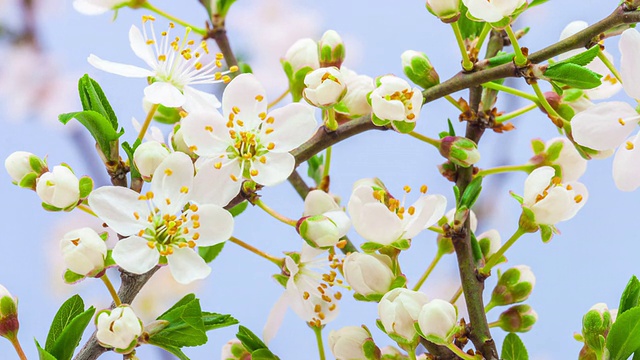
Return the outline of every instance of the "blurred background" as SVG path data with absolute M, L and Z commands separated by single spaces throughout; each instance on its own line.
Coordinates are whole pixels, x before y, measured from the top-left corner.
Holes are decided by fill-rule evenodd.
M 57 121 L 57 114 L 80 109 L 76 87 L 77 79 L 86 72 L 100 83 L 126 130 L 125 139 L 135 139 L 131 118 L 144 118 L 141 100 L 145 81 L 112 75 L 92 68 L 85 59 L 92 53 L 112 61 L 143 65 L 129 48 L 128 29 L 133 24 L 140 25 L 143 10 L 122 9 L 115 20 L 111 14 L 91 17 L 76 13 L 69 0 L 0 0 L 0 160 L 20 149 L 48 158 L 49 167 L 65 162 L 79 175 L 91 175 L 99 186 L 109 182 L 88 134 L 74 121 L 66 126 Z M 591 192 L 587 203 L 574 219 L 558 226 L 562 233 L 544 245 L 537 234 L 523 236 L 508 253 L 508 266 L 529 264 L 538 281 L 528 302 L 540 315 L 532 331 L 521 335 L 533 360 L 576 358 L 581 345 L 573 339 L 573 332 L 580 332 L 582 315 L 595 303 L 604 302 L 616 309 L 622 289 L 633 274 L 639 274 L 640 237 L 636 228 L 639 194 L 619 192 L 613 184 L 610 159 L 590 161 L 587 172 L 581 179 Z M 273 100 L 285 90 L 287 82 L 279 61 L 290 45 L 303 36 L 317 40 L 326 29 L 335 29 L 342 35 L 347 51 L 345 66 L 372 77 L 390 73 L 402 76 L 400 54 L 409 48 L 427 53 L 443 81 L 459 71 L 459 54 L 451 29 L 427 12 L 423 1 L 387 2 L 324 0 L 240 0 L 232 7 L 227 20 L 228 33 L 233 49 L 251 65 Z M 4 169 L 0 174 L 3 230 L 0 239 L 0 282 L 19 298 L 20 338 L 29 358 L 38 357 L 32 339 L 44 342 L 53 315 L 64 300 L 76 292 L 99 309 L 108 306 L 110 298 L 100 282 L 88 280 L 73 286 L 64 284 L 59 238 L 72 228 L 101 225 L 83 213 L 52 213 L 42 210 L 37 194 L 14 186 Z M 211 265 L 214 271 L 207 279 L 186 287 L 177 285 L 165 269 L 160 270 L 136 305 L 146 320 L 153 319 L 189 291 L 198 293 L 204 310 L 231 314 L 256 333 L 260 335 L 270 310 L 284 289 L 269 277 L 278 271 L 271 263 L 229 243 Z M 378 177 L 399 197 L 405 184 L 415 188 L 426 183 L 431 194 L 442 193 L 452 202 L 452 184 L 439 175 L 436 166 L 444 161 L 431 146 L 391 131 L 363 133 L 334 147 L 330 189 L 347 203 L 353 182 L 364 177 Z M 555 42 L 566 24 L 577 19 L 593 23 L 612 12 L 618 1 L 565 0 L 553 1 L 528 11 L 514 24 L 516 29 L 532 26 L 520 44 L 534 51 Z M 543 113 L 535 111 L 514 120 L 515 130 L 502 135 L 487 131 L 480 144 L 482 158 L 479 167 L 524 163 L 533 155 L 529 145 L 532 138 L 547 140 L 559 135 Z M 516 229 L 521 207 L 507 192 L 523 193 L 524 173 L 488 177 L 477 209 L 480 220 L 478 233 L 495 227 L 505 241 Z M 271 254 L 300 250 L 301 241 L 293 229 L 273 220 L 258 208 L 250 208 L 236 220 L 235 236 Z M 270 348 L 283 359 L 317 359 L 314 333 L 290 310 Z M 325 341 L 329 331 L 349 325 L 367 324 L 380 348 L 392 342 L 376 328 L 377 308 L 373 303 L 359 303 L 347 295 L 340 305 L 340 316 L 324 330 Z M 403 270 L 412 286 L 428 265 L 436 251 L 435 233 L 424 232 L 413 240 L 411 249 L 401 255 Z M 442 99 L 424 106 L 416 131 L 434 137 L 445 129 L 449 117 L 459 133 L 464 133 L 454 108 Z M 430 297 L 449 299 L 460 285 L 453 255 L 446 256 L 422 288 Z M 298 218 L 302 212 L 302 201 L 288 183 L 263 190 L 264 201 L 291 218 Z M 153 4 L 197 26 L 202 26 L 207 15 L 196 0 L 180 1 L 156 0 Z M 234 337 L 237 326 L 209 332 L 210 341 L 204 347 L 183 349 L 193 359 L 219 359 L 221 346 Z M 514 110 L 528 104 L 518 99 L 501 95 L 497 106 L 503 111 Z M 139 350 L 140 359 L 171 359 L 147 345 Z M 8 341 L 1 340 L 1 359 L 18 359 Z M 609 39 L 605 45 L 619 63 L 617 39 Z M 522 79 L 508 79 L 508 86 L 527 88 Z M 498 329 L 492 331 L 500 347 L 505 333 Z M 488 321 L 495 321 L 501 308 L 490 311 Z M 163 29 L 167 22 L 158 16 L 155 29 Z M 495 284 L 494 276 L 487 281 L 487 296 Z M 359 245 L 363 240 L 352 230 L 351 239 Z M 121 357 L 106 353 L 105 360 Z M 171 129 L 162 126 L 165 137 Z M 617 98 L 629 101 L 622 92 Z M 462 91 L 453 97 L 468 96 Z M 115 271 L 110 279 L 119 280 Z

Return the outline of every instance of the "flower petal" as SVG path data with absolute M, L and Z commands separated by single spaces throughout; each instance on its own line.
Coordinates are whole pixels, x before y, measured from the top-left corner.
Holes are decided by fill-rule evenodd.
M 131 65 L 113 62 L 104 60 L 93 54 L 91 54 L 87 59 L 90 64 L 96 68 L 103 71 L 122 76 L 129 77 L 139 78 L 143 78 L 151 76 L 155 76 L 155 73 L 150 70 Z
M 251 170 L 257 170 L 259 173 L 251 178 L 256 182 L 265 186 L 274 186 L 286 180 L 290 176 L 294 169 L 295 165 L 295 159 L 289 152 L 281 153 L 269 152 L 263 156 L 267 159 L 263 164 L 261 161 L 254 161 L 251 166 Z
M 555 171 L 552 167 L 548 166 L 544 166 L 539 168 L 532 171 L 525 181 L 524 188 L 523 203 L 527 205 L 533 205 L 536 201 L 536 197 L 544 191 L 550 184 L 552 179 L 555 175 Z
M 314 108 L 304 104 L 298 103 L 293 103 L 277 109 L 269 113 L 268 117 L 274 119 L 274 122 L 268 126 L 264 123 L 263 127 L 273 129 L 273 131 L 264 135 L 262 142 L 265 144 L 272 142 L 275 144 L 274 152 L 288 152 L 298 147 L 311 138 L 315 133 L 318 127 L 317 121 L 316 121 Z
M 638 123 L 639 116 L 632 106 L 624 102 L 613 101 L 598 104 L 589 108 L 584 111 L 579 113 L 571 120 L 572 132 L 574 140 L 579 144 L 597 150 L 603 150 L 614 149 L 623 142 L 631 133 Z
M 267 113 L 267 106 L 266 91 L 253 74 L 241 74 L 234 78 L 227 86 L 224 91 L 222 100 L 223 114 L 228 117 L 231 113 L 235 113 L 234 109 L 239 110 L 234 119 L 243 121 L 245 129 L 252 129 L 258 126 L 260 122 L 259 113 Z
M 89 205 L 95 214 L 118 234 L 125 236 L 135 234 L 148 226 L 147 218 L 150 213 L 147 201 L 139 199 L 140 194 L 126 187 L 112 186 L 104 186 L 92 191 L 88 199 Z
M 182 106 L 185 102 L 185 96 L 180 91 L 180 90 L 170 83 L 160 81 L 156 81 L 144 89 L 145 99 L 151 103 L 163 105 L 167 107 L 177 107 Z
M 194 168 L 190 157 L 184 153 L 180 152 L 173 152 L 166 157 L 155 170 L 151 186 L 151 190 L 154 195 L 153 202 L 160 210 L 162 214 L 166 214 L 173 215 L 180 211 L 188 201 L 190 195 L 188 193 L 192 190 L 194 174 Z
M 160 255 L 156 248 L 150 248 L 147 244 L 147 240 L 137 236 L 131 236 L 117 242 L 113 250 L 113 258 L 119 266 L 129 272 L 136 274 L 142 274 L 147 272 L 157 265 Z
M 185 96 L 185 102 L 182 106 L 184 110 L 188 112 L 201 111 L 211 111 L 221 107 L 221 103 L 215 95 L 202 91 L 193 88 L 189 86 L 183 86 L 183 92 Z
M 575 204 L 573 197 L 574 192 L 567 189 L 561 186 L 555 186 L 549 190 L 545 198 L 534 204 L 531 208 L 535 215 L 535 222 L 539 224 L 553 225 L 561 221 L 567 220 Z
M 200 205 L 197 214 L 200 216 L 199 221 L 201 226 L 195 230 L 201 235 L 196 242 L 198 246 L 212 246 L 228 240 L 232 234 L 234 226 L 234 218 L 228 211 L 219 206 L 211 204 Z
M 238 162 L 234 160 L 222 165 L 220 169 L 214 167 L 215 160 L 206 160 L 198 164 L 199 169 L 195 176 L 191 199 L 200 204 L 214 204 L 220 206 L 225 206 L 239 193 L 242 184 Z M 234 181 L 231 177 L 232 174 L 238 180 Z
M 423 230 L 433 225 L 443 216 L 446 209 L 447 201 L 445 197 L 441 195 L 427 195 L 419 198 L 412 206 L 415 210 L 414 214 L 405 213 L 405 216 L 403 220 L 403 225 L 405 233 L 402 237 L 410 238 L 414 237 Z
M 226 153 L 227 147 L 231 145 L 231 141 L 226 124 L 222 116 L 217 110 L 204 112 L 200 111 L 190 113 L 182 120 L 180 129 L 183 133 L 184 139 L 187 145 L 196 147 L 194 152 L 200 156 L 215 157 Z
M 621 55 L 620 75 L 621 75 L 625 92 L 631 97 L 635 99 L 640 99 L 640 72 L 637 71 L 637 64 L 640 63 L 640 33 L 634 29 L 627 29 L 622 34 L 619 41 L 619 47 Z
M 617 188 L 623 191 L 633 191 L 639 187 L 640 187 L 640 135 L 636 135 L 628 139 L 626 143 L 620 146 L 613 160 L 613 177 Z
M 271 340 L 275 337 L 284 319 L 285 315 L 290 303 L 288 294 L 285 291 L 281 296 L 276 302 L 270 312 L 267 320 L 263 330 L 263 337 L 264 343 L 268 345 Z
M 188 284 L 196 280 L 204 279 L 211 273 L 211 269 L 199 255 L 192 249 L 188 247 L 182 248 L 178 248 L 174 247 L 174 252 L 166 258 L 172 275 L 177 282 L 181 284 Z
M 150 68 L 155 69 L 158 64 L 153 50 L 152 45 L 147 44 L 145 39 L 142 33 L 139 28 L 134 25 L 132 25 L 129 32 L 129 36 L 130 46 L 134 53 L 147 64 Z
M 351 213 L 354 228 L 362 237 L 369 241 L 384 245 L 388 245 L 397 240 L 402 236 L 402 225 L 401 220 L 384 205 L 380 203 L 369 203 L 363 205 L 360 214 L 355 214 Z
M 321 190 L 311 190 L 307 195 L 304 202 L 304 209 L 303 216 L 308 216 L 319 215 L 331 211 L 336 210 L 340 210 L 340 208 L 337 204 L 332 196 L 325 192 Z

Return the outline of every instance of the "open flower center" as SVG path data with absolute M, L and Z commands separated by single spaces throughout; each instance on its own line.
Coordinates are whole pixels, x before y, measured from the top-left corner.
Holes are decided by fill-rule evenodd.
M 320 327 L 329 314 L 337 310 L 337 302 L 342 299 L 342 294 L 338 291 L 333 291 L 333 286 L 344 286 L 343 280 L 337 278 L 338 272 L 342 265 L 342 261 L 336 257 L 334 253 L 329 253 L 326 262 L 324 259 L 305 263 L 300 263 L 298 272 L 294 275 L 294 282 L 310 285 L 303 289 L 302 298 L 304 302 L 312 302 L 313 318 L 307 323 L 311 326 Z M 303 277 L 307 278 L 304 280 L 300 279 Z
M 558 187 L 562 187 L 569 191 L 573 191 L 573 187 L 570 185 L 566 185 L 561 183 L 561 177 L 553 177 L 549 185 L 544 189 L 542 193 L 541 193 L 536 196 L 535 203 L 537 203 L 544 199 L 549 195 L 549 191 L 553 188 Z M 583 199 L 583 195 L 577 194 L 574 198 L 575 203 L 580 203 Z
M 406 184 L 403 188 L 405 193 L 401 201 L 393 197 L 389 192 L 384 189 L 374 188 L 373 197 L 388 208 L 392 212 L 396 214 L 402 221 L 407 213 L 410 216 L 414 215 L 416 209 L 412 206 L 405 208 L 406 195 L 412 191 L 411 187 Z M 425 184 L 420 187 L 420 192 L 425 195 L 428 189 L 428 188 Z

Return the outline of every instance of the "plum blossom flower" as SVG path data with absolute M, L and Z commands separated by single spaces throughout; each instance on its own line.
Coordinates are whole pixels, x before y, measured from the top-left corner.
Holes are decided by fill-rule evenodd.
M 127 354 L 131 352 L 138 343 L 138 337 L 143 333 L 143 325 L 129 305 L 121 305 L 112 310 L 103 310 L 96 315 L 96 337 L 101 346 L 108 348 L 113 348 L 116 353 Z
M 372 359 L 371 355 L 367 356 L 367 350 L 365 350 L 365 346 L 370 345 L 373 341 L 371 334 L 365 326 L 347 326 L 337 330 L 333 330 L 329 333 L 328 340 L 330 350 L 336 359 L 341 360 L 364 359 Z M 372 352 L 379 351 L 373 343 L 374 351 Z
M 293 103 L 267 113 L 267 101 L 264 88 L 252 74 L 243 74 L 236 77 L 226 88 L 223 95 L 222 105 L 224 116 L 217 111 L 201 112 L 193 112 L 183 119 L 182 128 L 185 141 L 193 152 L 200 156 L 197 166 L 201 175 L 210 179 L 220 179 L 222 184 L 217 191 L 222 203 L 226 204 L 239 192 L 243 178 L 252 180 L 266 186 L 273 186 L 286 180 L 295 167 L 295 158 L 289 152 L 307 141 L 315 132 L 317 125 L 313 108 L 305 104 Z
M 439 299 L 433 299 L 421 308 L 418 318 L 419 327 L 423 335 L 429 338 L 429 340 L 433 340 L 437 339 L 436 343 L 446 344 L 449 335 L 456 327 L 458 314 L 455 306 L 447 301 Z
M 347 91 L 346 85 L 341 72 L 337 67 L 320 68 L 310 72 L 306 75 L 304 80 L 306 87 L 303 92 L 303 96 L 311 105 L 322 108 L 326 108 L 331 107 L 340 101 Z
M 129 35 L 130 45 L 134 53 L 146 63 L 150 69 L 104 60 L 93 54 L 88 57 L 89 63 L 100 70 L 127 77 L 150 78 L 151 84 L 144 89 L 145 101 L 155 104 L 160 104 L 167 107 L 183 107 L 187 112 L 203 108 L 210 108 L 219 107 L 220 103 L 214 95 L 193 88 L 192 85 L 227 82 L 231 79 L 227 75 L 230 71 L 221 72 L 217 69 L 222 67 L 221 58 L 219 54 L 209 62 L 203 62 L 203 58 L 210 53 L 207 44 L 203 41 L 196 47 L 194 40 L 186 40 L 190 30 L 188 28 L 183 39 L 171 36 L 171 31 L 175 26 L 171 22 L 168 30 L 161 33 L 161 39 L 157 39 L 153 28 L 154 16 L 143 16 L 143 31 L 134 25 L 130 28 Z M 146 24 L 150 25 L 151 36 L 147 32 Z
M 491 23 L 496 23 L 507 17 L 511 16 L 516 10 L 527 4 L 527 0 L 461 0 L 468 9 L 470 15 L 478 19 Z
M 389 124 L 396 130 L 403 133 L 408 133 L 414 129 L 422 106 L 423 96 L 421 91 L 417 87 L 412 88 L 407 81 L 398 77 L 391 75 L 379 77 L 376 82 L 377 88 L 372 91 L 369 96 L 372 108 L 372 120 L 375 125 L 381 126 L 385 126 Z
M 105 259 L 107 255 L 107 247 L 104 241 L 96 231 L 88 227 L 84 227 L 66 233 L 60 242 L 60 247 L 66 267 L 77 274 L 89 276 L 93 276 L 103 271 L 105 267 Z
M 408 207 L 404 207 L 404 200 L 400 201 L 392 196 L 378 179 L 364 179 L 355 183 L 351 197 L 348 204 L 348 211 L 351 216 L 354 229 L 367 241 L 384 246 L 391 245 L 400 240 L 413 238 L 423 230 L 436 223 L 442 216 L 446 207 L 446 198 L 441 195 L 426 195 L 426 185 L 421 188 L 422 195 L 414 204 Z M 404 190 L 408 193 L 412 190 L 407 185 Z
M 122 1 L 124 0 L 74 0 L 73 5 L 74 9 L 79 12 L 86 15 L 99 15 L 111 10 L 115 10 L 122 6 L 126 6 L 130 1 L 128 0 Z
M 60 209 L 64 209 L 77 204 L 80 198 L 79 180 L 69 167 L 62 165 L 54 166 L 52 171 L 44 173 L 38 178 L 36 186 L 36 191 L 43 203 Z
M 340 239 L 346 235 L 351 226 L 351 221 L 343 210 L 336 202 L 332 196 L 321 190 L 314 190 L 309 192 L 305 199 L 303 217 L 298 224 L 297 229 L 301 235 L 311 246 L 323 248 L 335 246 Z
M 424 293 L 402 288 L 396 288 L 385 294 L 378 304 L 378 314 L 384 329 L 387 334 L 392 334 L 403 339 L 410 344 L 417 335 L 414 325 L 418 320 L 421 309 L 428 302 L 428 298 Z
M 105 186 L 93 191 L 89 197 L 89 204 L 95 213 L 108 225 L 119 234 L 126 237 L 118 242 L 113 249 L 113 258 L 120 267 L 132 273 L 141 274 L 150 270 L 162 260 L 168 263 L 171 273 L 176 281 L 182 284 L 205 278 L 212 271 L 194 249 L 195 246 L 210 246 L 223 242 L 231 236 L 234 221 L 230 213 L 219 206 L 209 203 L 201 205 L 196 202 L 200 199 L 193 195 L 196 188 L 211 186 L 207 183 L 200 183 L 202 179 L 194 180 L 194 170 L 192 162 L 188 155 L 178 152 L 169 154 L 156 169 L 151 184 L 151 191 L 143 195 L 124 187 Z

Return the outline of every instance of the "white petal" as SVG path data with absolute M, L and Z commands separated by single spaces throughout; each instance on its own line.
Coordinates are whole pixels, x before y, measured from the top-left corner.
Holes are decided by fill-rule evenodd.
M 286 180 L 290 176 L 294 169 L 295 165 L 295 159 L 289 152 L 281 153 L 268 152 L 270 153 L 265 154 L 266 161 L 264 164 L 259 161 L 254 161 L 252 164 L 252 170 L 254 169 L 258 171 L 258 175 L 252 177 L 253 180 L 260 184 L 267 186 L 274 186 Z
M 226 123 L 222 116 L 216 109 L 212 111 L 202 112 L 201 111 L 190 113 L 182 120 L 180 130 L 182 131 L 185 141 L 188 146 L 195 146 L 195 153 L 201 156 L 214 157 L 225 153 L 228 146 L 232 144 Z
M 492 3 L 486 0 L 469 0 L 464 3 L 467 5 L 470 14 L 476 18 L 484 20 L 488 22 L 496 22 L 501 20 L 505 16 Z
M 201 235 L 196 242 L 198 246 L 212 246 L 228 240 L 232 234 L 234 226 L 234 218 L 228 211 L 219 206 L 211 204 L 200 205 L 197 213 L 200 217 L 199 221 L 201 225 L 198 229 L 194 230 Z
M 311 190 L 308 194 L 304 202 L 304 209 L 303 216 L 308 216 L 319 215 L 331 211 L 340 209 L 332 196 L 321 190 Z
M 145 99 L 151 103 L 163 105 L 167 107 L 178 107 L 183 105 L 185 101 L 185 96 L 180 91 L 180 90 L 170 83 L 160 81 L 156 81 L 144 89 Z
M 155 76 L 155 73 L 150 70 L 131 65 L 113 62 L 101 59 L 95 55 L 91 54 L 87 59 L 89 63 L 97 69 L 118 75 L 128 77 L 143 78 L 151 76 Z
M 585 94 L 592 100 L 607 99 L 613 96 L 621 90 L 622 86 L 603 62 L 598 58 L 596 58 L 585 67 L 603 76 L 601 85 L 593 89 L 585 90 Z M 613 57 L 610 53 L 603 51 L 603 55 L 613 64 L 614 60 Z
M 314 108 L 300 103 L 293 103 L 277 109 L 267 115 L 274 118 L 273 124 L 263 124 L 268 128 L 273 128 L 273 132 L 263 135 L 263 143 L 273 142 L 276 145 L 273 151 L 280 152 L 288 152 L 298 147 L 311 138 L 315 133 L 318 127 L 317 121 L 316 121 Z
M 626 139 L 637 125 L 639 117 L 634 108 L 630 105 L 624 102 L 613 101 L 597 104 L 578 114 L 571 120 L 572 132 L 574 140 L 579 144 L 597 150 L 603 150 L 614 149 Z
M 189 86 L 183 86 L 183 92 L 185 96 L 185 102 L 182 106 L 184 110 L 188 112 L 203 111 L 211 111 L 221 107 L 221 103 L 215 95 L 202 91 L 193 88 Z
M 402 233 L 402 225 L 401 220 L 384 205 L 379 203 L 370 203 L 362 206 L 361 212 L 358 218 L 352 213 L 352 219 L 355 230 L 364 238 L 369 241 L 384 245 L 387 245 L 397 240 L 400 240 Z
M 620 74 L 622 78 L 624 89 L 629 96 L 635 99 L 640 99 L 640 72 L 637 71 L 637 67 L 640 62 L 640 33 L 634 29 L 627 29 L 622 34 L 620 38 L 619 45 L 621 56 Z
M 271 340 L 275 337 L 279 329 L 280 328 L 290 302 L 286 292 L 284 292 L 281 296 L 276 302 L 270 312 L 267 320 L 263 330 L 263 337 L 264 343 L 268 345 Z
M 117 242 L 113 250 L 113 258 L 118 265 L 127 271 L 136 274 L 143 274 L 150 270 L 157 265 L 160 255 L 156 248 L 150 248 L 147 244 L 147 240 L 137 236 L 131 236 Z
M 427 195 L 420 198 L 412 205 L 416 211 L 413 216 L 405 212 L 405 217 L 403 221 L 405 233 L 404 236 L 407 238 L 412 238 L 414 237 L 423 230 L 435 224 L 444 214 L 446 208 L 447 202 L 445 197 L 441 195 Z
M 327 217 L 332 220 L 335 224 L 337 228 L 338 233 L 338 237 L 340 238 L 346 235 L 349 230 L 351 226 L 351 221 L 345 212 L 341 210 L 337 210 L 335 211 L 331 211 L 324 214 Z
M 552 225 L 558 222 L 566 220 L 571 212 L 575 203 L 573 197 L 574 192 L 566 189 L 560 186 L 557 186 L 550 189 L 546 197 L 533 205 L 531 208 L 535 215 L 535 222 L 541 224 Z
M 267 112 L 267 105 L 266 92 L 264 88 L 252 74 L 240 74 L 227 85 L 223 94 L 222 104 L 223 108 L 223 114 L 228 117 L 233 111 L 234 107 L 240 110 L 235 116 L 235 120 L 243 120 L 245 129 L 252 129 L 258 126 L 260 121 L 259 114 Z
M 138 199 L 140 194 L 126 187 L 112 186 L 104 186 L 93 191 L 88 198 L 89 205 L 95 214 L 110 227 L 119 234 L 126 236 L 138 233 L 141 229 L 145 229 L 148 225 L 147 218 L 150 213 L 149 207 L 146 201 Z M 139 214 L 137 220 L 135 214 Z
M 626 143 L 620 146 L 614 158 L 613 165 L 613 177 L 617 188 L 623 191 L 633 191 L 639 187 L 640 187 L 640 135 L 635 136 L 627 139 L 627 143 L 634 145 L 630 150 Z
M 565 185 L 569 185 L 573 188 L 574 196 L 574 203 L 572 207 L 571 211 L 568 211 L 563 220 L 564 221 L 568 220 L 574 217 L 581 208 L 585 205 L 587 201 L 589 196 L 588 191 L 585 185 L 581 183 L 577 182 L 570 182 Z M 580 201 L 576 203 L 576 199 L 580 199 Z
M 203 162 L 195 176 L 192 195 L 191 199 L 201 204 L 214 204 L 220 206 L 226 206 L 240 191 L 242 183 L 240 175 L 240 169 L 237 161 L 233 161 L 223 165 L 219 170 L 214 167 L 215 160 L 207 160 Z M 231 177 L 232 173 L 239 180 L 233 181 Z
M 175 214 L 181 210 L 187 202 L 189 198 L 189 193 L 192 189 L 194 174 L 194 168 L 190 157 L 184 153 L 180 152 L 173 152 L 164 159 L 157 168 L 154 173 L 151 185 L 151 189 L 154 194 L 153 203 L 160 209 L 162 214 L 167 214 L 171 215 Z
M 372 111 L 376 116 L 382 120 L 394 120 L 398 121 L 405 120 L 405 110 L 404 105 L 401 101 L 397 100 L 386 100 L 379 96 L 375 96 L 371 95 L 372 107 Z
M 135 54 L 144 61 L 150 68 L 155 69 L 157 65 L 157 61 L 153 50 L 152 45 L 147 44 L 145 39 L 142 33 L 139 28 L 134 25 L 132 25 L 129 32 L 129 37 L 130 45 Z
M 166 258 L 173 278 L 180 284 L 188 284 L 196 280 L 204 279 L 211 273 L 211 269 L 199 255 L 195 251 L 188 247 L 182 248 L 174 248 L 174 252 Z
M 548 166 L 544 166 L 534 170 L 525 181 L 524 188 L 523 203 L 527 205 L 531 205 L 535 203 L 536 197 L 544 191 L 550 184 L 552 179 L 555 175 L 555 171 L 552 167 Z

